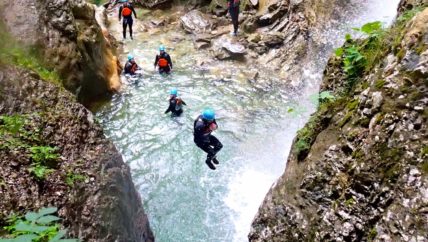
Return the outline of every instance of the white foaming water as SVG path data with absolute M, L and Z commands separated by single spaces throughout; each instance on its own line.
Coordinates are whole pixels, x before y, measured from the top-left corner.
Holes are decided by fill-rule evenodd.
M 255 153 L 244 156 L 248 164 L 237 172 L 228 185 L 228 194 L 225 199 L 226 204 L 234 213 L 231 215 L 235 225 L 235 230 L 234 241 L 248 241 L 247 236 L 250 230 L 252 220 L 270 187 L 283 172 L 290 147 L 295 133 L 298 129 L 304 125 L 304 120 L 307 120 L 309 112 L 302 112 L 303 117 L 300 119 L 300 123 L 296 124 L 297 120 L 293 120 L 294 124 L 286 122 L 282 125 L 283 129 L 272 133 L 274 139 L 261 141 L 259 147 L 250 142 L 245 144 L 254 146 Z M 328 41 L 323 53 L 316 53 L 316 58 L 310 63 L 299 63 L 309 68 L 304 69 L 303 74 L 304 85 L 300 106 L 305 106 L 308 110 L 315 111 L 315 105 L 309 101 L 309 96 L 318 92 L 323 70 L 333 49 L 339 46 L 343 43 L 345 33 L 350 32 L 352 27 L 358 27 L 368 22 L 377 21 L 382 21 L 387 27 L 395 17 L 399 0 L 356 0 L 361 7 L 360 14 L 353 19 L 349 20 L 337 29 L 331 29 L 321 34 Z M 270 148 L 276 146 L 276 151 Z M 277 134 L 287 134 L 282 136 Z

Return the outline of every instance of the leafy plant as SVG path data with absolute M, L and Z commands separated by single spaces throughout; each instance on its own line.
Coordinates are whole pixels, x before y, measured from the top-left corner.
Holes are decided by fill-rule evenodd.
M 25 123 L 25 119 L 20 115 L 11 115 L 9 116 L 5 115 L 1 115 L 0 118 L 0 124 L 1 128 L 0 131 L 1 133 L 8 132 L 12 134 L 16 134 L 22 130 Z
M 380 21 L 376 21 L 374 22 L 370 22 L 365 24 L 360 28 L 353 28 L 353 30 L 363 33 L 369 36 L 370 37 L 378 37 L 383 31 L 382 24 Z
M 41 180 L 45 179 L 48 174 L 54 171 L 53 170 L 48 167 L 51 166 L 53 162 L 56 162 L 59 158 L 59 154 L 56 153 L 57 149 L 58 148 L 54 148 L 47 146 L 36 146 L 30 148 L 31 154 L 31 158 L 33 162 L 29 170 L 35 177 Z
M 32 158 L 34 162 L 39 163 L 47 162 L 51 161 L 55 161 L 59 159 L 59 155 L 55 152 L 57 152 L 57 148 L 55 146 L 55 148 L 48 146 L 36 146 L 30 148 L 31 153 L 31 158 Z
M 65 182 L 67 182 L 65 183 L 71 187 L 75 185 L 74 184 L 77 180 L 77 182 L 82 181 L 83 181 L 87 178 L 85 176 L 78 174 L 73 174 L 72 172 L 68 172 L 66 178 Z
M 52 215 L 57 212 L 57 208 L 53 207 L 43 208 L 36 212 L 27 212 L 23 218 L 18 217 L 15 215 L 11 216 L 8 220 L 9 226 L 3 228 L 10 233 L 7 235 L 8 239 L 0 239 L 0 242 L 78 242 L 78 239 L 63 239 L 66 233 L 66 230 L 59 230 L 60 226 L 57 222 L 61 219 L 59 217 Z

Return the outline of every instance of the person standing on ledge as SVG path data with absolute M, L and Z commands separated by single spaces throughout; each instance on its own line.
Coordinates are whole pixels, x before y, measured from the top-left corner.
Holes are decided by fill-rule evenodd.
M 228 0 L 227 3 L 229 12 L 231 17 L 234 30 L 233 31 L 231 34 L 234 36 L 237 36 L 238 32 L 239 18 L 239 9 L 240 1 L 238 0 Z
M 158 67 L 158 70 L 160 74 L 164 73 L 166 74 L 170 74 L 171 70 L 172 72 L 173 67 L 170 55 L 167 52 L 166 54 L 165 48 L 162 44 L 159 48 L 160 53 L 157 55 L 156 56 L 154 66 L 156 71 L 156 67 Z
M 130 38 L 133 39 L 133 33 L 132 29 L 133 21 L 132 15 L 133 13 L 136 19 L 137 17 L 136 13 L 132 5 L 127 1 L 125 1 L 119 9 L 119 23 L 121 20 L 123 16 L 122 28 L 123 26 L 123 39 L 126 39 L 126 29 L 128 25 L 129 27 Z
M 165 113 L 166 114 L 170 112 L 172 113 L 172 116 L 180 116 L 183 112 L 183 105 L 187 105 L 179 96 L 178 98 L 178 93 L 177 89 L 173 88 L 170 92 L 169 106 Z
M 208 108 L 203 111 L 201 115 L 198 116 L 194 122 L 194 141 L 197 146 L 201 149 L 207 153 L 206 163 L 210 169 L 215 170 L 216 168 L 213 164 L 219 164 L 219 162 L 216 158 L 216 154 L 221 150 L 223 146 L 219 140 L 214 136 L 210 134 L 218 128 L 215 118 L 215 113 L 213 109 Z

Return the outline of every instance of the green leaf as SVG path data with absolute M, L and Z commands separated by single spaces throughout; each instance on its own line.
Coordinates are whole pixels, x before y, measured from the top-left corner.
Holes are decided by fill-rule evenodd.
M 37 213 L 33 212 L 28 212 L 25 216 L 25 218 L 27 221 L 34 222 L 39 218 L 42 216 Z
M 53 238 L 48 241 L 51 242 L 56 242 L 61 240 L 59 239 L 62 239 L 65 235 L 67 231 L 68 230 L 60 230 Z
M 38 211 L 38 213 L 40 216 L 44 216 L 50 214 L 56 213 L 58 209 L 55 207 L 46 207 L 48 208 L 43 208 Z
M 0 237 L 0 242 L 15 242 L 15 240 L 13 239 L 1 239 Z
M 323 100 L 327 100 L 331 101 L 335 99 L 335 97 L 328 91 L 324 91 L 320 93 L 320 99 Z
M 21 235 L 17 237 L 12 241 L 17 242 L 32 242 L 33 240 L 38 238 L 40 236 L 38 236 L 34 234 L 28 234 L 26 235 Z
M 41 233 L 49 229 L 49 227 L 45 226 L 33 225 L 27 224 L 23 222 L 21 222 L 16 225 L 16 230 L 20 232 L 28 232 L 37 233 Z
M 339 48 L 335 49 L 335 55 L 339 57 L 341 57 L 342 56 L 344 52 L 343 48 Z
M 349 33 L 345 35 L 345 40 L 348 41 L 352 40 L 352 38 L 351 33 L 350 35 Z
M 369 35 L 374 33 L 382 29 L 382 23 L 380 21 L 377 21 L 373 22 L 367 23 L 361 27 L 361 32 L 363 32 Z
M 81 240 L 75 239 L 60 239 L 62 240 L 58 240 L 58 242 L 78 242 Z
M 47 225 L 52 222 L 60 220 L 60 218 L 56 216 L 51 215 L 47 215 L 45 216 L 44 216 L 38 219 L 37 222 L 38 224 Z

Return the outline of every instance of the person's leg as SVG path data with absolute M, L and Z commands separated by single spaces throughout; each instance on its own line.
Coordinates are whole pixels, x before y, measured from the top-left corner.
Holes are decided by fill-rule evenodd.
M 130 38 L 133 39 L 133 29 L 132 31 L 133 20 L 131 17 L 128 22 L 130 35 Z
M 233 10 L 234 13 L 232 19 L 234 29 L 234 33 L 237 34 L 239 22 L 239 7 L 234 7 Z
M 210 145 L 212 148 L 212 155 L 211 159 L 214 164 L 219 164 L 219 162 L 216 157 L 216 155 L 223 147 L 222 143 L 214 136 L 211 135 L 210 138 Z
M 210 143 L 196 142 L 195 142 L 198 147 L 207 153 L 207 157 L 206 161 L 205 161 L 207 165 L 210 169 L 214 170 L 216 169 L 214 165 L 213 165 L 211 161 L 213 156 L 213 149 L 210 145 Z
M 126 39 L 126 34 L 127 22 L 125 18 L 124 17 L 122 25 L 123 27 L 123 38 Z

